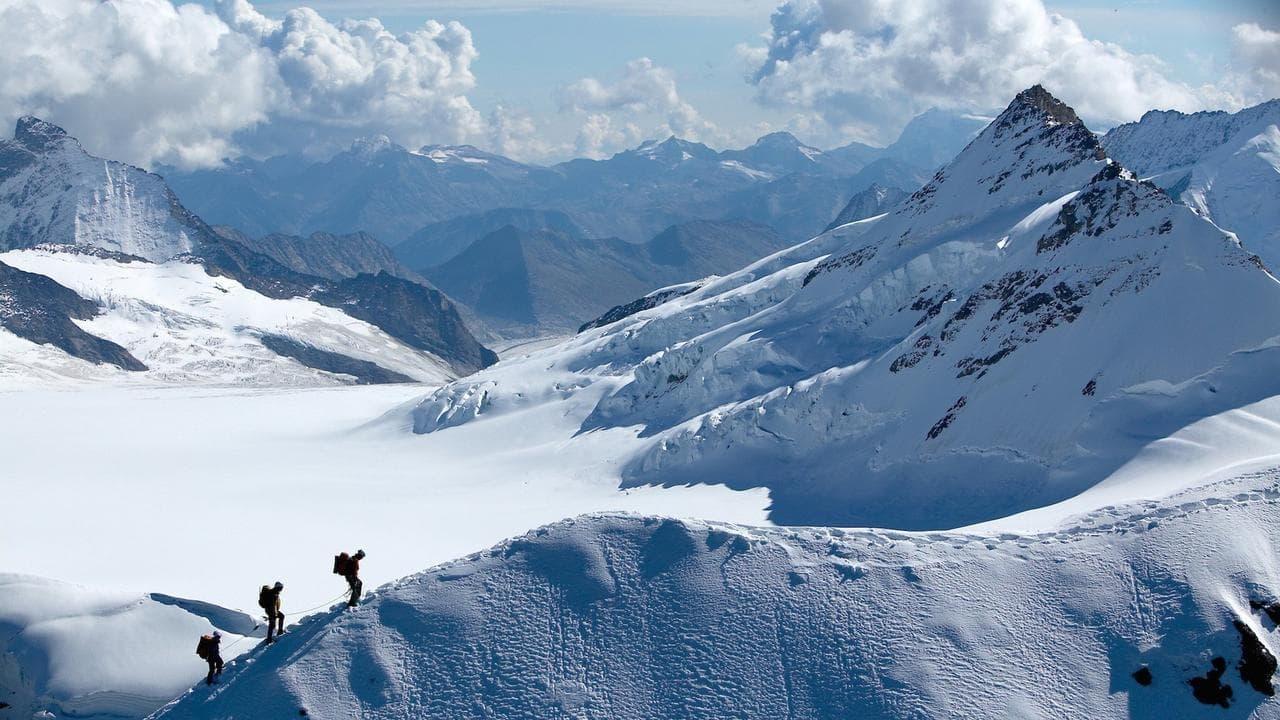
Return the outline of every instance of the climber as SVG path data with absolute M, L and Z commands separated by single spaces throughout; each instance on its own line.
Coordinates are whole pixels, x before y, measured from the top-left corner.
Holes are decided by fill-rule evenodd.
M 359 563 L 366 555 L 362 548 L 353 555 L 342 553 L 335 557 L 333 572 L 345 578 L 348 583 L 350 591 L 348 602 L 348 607 L 355 607 L 359 604 L 359 600 L 362 592 L 362 582 L 359 577 Z
M 211 635 L 203 635 L 197 644 L 196 654 L 208 663 L 208 673 L 206 679 L 206 684 L 210 685 L 214 684 L 223 671 L 223 661 L 220 655 L 221 632 L 215 630 Z
M 259 597 L 259 605 L 266 613 L 266 619 L 268 623 L 266 643 L 274 643 L 273 631 L 276 636 L 284 633 L 284 615 L 281 611 L 281 604 L 280 595 L 284 587 L 282 583 L 278 581 L 272 586 L 261 586 Z

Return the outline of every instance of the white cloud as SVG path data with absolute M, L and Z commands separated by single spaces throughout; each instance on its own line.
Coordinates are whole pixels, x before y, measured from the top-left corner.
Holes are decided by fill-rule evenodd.
M 1239 98 L 1213 87 L 1194 88 L 1168 78 L 1158 58 L 1130 53 L 1120 46 L 1086 38 L 1075 22 L 1047 10 L 1038 0 L 789 0 L 774 10 L 766 47 L 743 48 L 743 57 L 752 64 L 759 99 L 766 104 L 820 113 L 832 131 L 849 136 L 888 142 L 909 117 L 930 107 L 992 109 L 1003 105 L 1020 90 L 1039 82 L 1074 106 L 1084 117 L 1105 123 L 1134 119 L 1150 108 L 1200 109 L 1206 106 L 1239 105 Z
M 1280 97 L 1280 32 L 1269 30 L 1255 23 L 1242 23 L 1233 28 L 1233 58 L 1236 71 L 1242 79 L 1245 95 L 1253 95 L 1249 100 Z
M 627 147 L 633 146 L 643 139 L 643 133 L 635 123 L 627 122 L 615 123 L 610 115 L 603 113 L 592 113 L 587 115 L 582 124 L 575 142 L 575 151 L 580 156 L 590 158 L 600 158 Z
M 674 135 L 695 141 L 714 142 L 722 139 L 723 133 L 680 96 L 674 75 L 669 69 L 656 65 L 650 58 L 639 58 L 626 64 L 621 75 L 613 82 L 605 82 L 593 77 L 583 78 L 560 90 L 560 103 L 563 110 L 575 112 L 583 116 L 583 124 L 576 143 L 578 152 L 589 157 L 598 157 L 634 144 L 639 140 Z M 640 130 L 641 124 L 650 127 L 646 134 Z
M 548 142 L 541 133 L 534 118 L 525 110 L 498 103 L 488 116 L 488 131 L 489 149 L 493 152 L 525 162 L 544 162 L 568 153 L 570 148 Z
M 330 23 L 308 8 L 291 9 L 279 22 L 260 15 L 246 0 L 219 0 L 216 13 L 194 4 L 176 6 L 166 0 L 0 0 L 0 119 L 32 112 L 64 125 L 95 152 L 144 164 L 161 161 L 190 165 L 209 165 L 241 149 L 265 152 L 304 148 L 322 149 L 358 134 L 385 133 L 404 143 L 456 142 L 484 132 L 485 123 L 465 96 L 476 84 L 469 66 L 477 55 L 469 32 L 461 24 L 429 22 L 416 31 L 395 35 L 375 20 Z

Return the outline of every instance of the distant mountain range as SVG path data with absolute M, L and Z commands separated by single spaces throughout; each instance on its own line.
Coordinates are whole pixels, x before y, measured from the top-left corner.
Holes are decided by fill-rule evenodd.
M 646 143 L 603 160 L 576 159 L 546 168 L 525 164 L 468 146 L 428 146 L 412 151 L 383 137 L 363 140 L 328 160 L 313 162 L 290 156 L 264 160 L 239 159 L 217 169 L 184 172 L 172 167 L 158 169 L 184 202 L 211 223 L 233 227 L 251 236 L 367 232 L 392 247 L 421 237 L 431 226 L 504 208 L 563 212 L 590 237 L 613 237 L 641 243 L 669 226 L 693 220 L 749 220 L 771 226 L 786 239 L 797 242 L 821 231 L 854 194 L 874 183 L 912 191 L 985 125 L 982 118 L 933 110 L 912 121 L 895 144 L 883 149 L 854 144 L 826 152 L 806 145 L 788 133 L 771 133 L 745 149 L 721 151 L 675 137 Z M 449 258 L 438 252 L 418 259 L 436 264 Z

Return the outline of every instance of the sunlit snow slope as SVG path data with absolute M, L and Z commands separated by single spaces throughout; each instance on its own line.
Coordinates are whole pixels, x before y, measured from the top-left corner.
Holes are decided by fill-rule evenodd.
M 1280 334 L 1280 284 L 1239 240 L 1113 162 L 1071 109 L 1037 86 L 1023 93 L 932 181 L 888 214 L 835 229 L 813 240 L 548 350 L 447 386 L 422 402 L 415 414 L 418 432 L 436 432 L 604 385 L 609 388 L 581 421 L 581 432 L 629 426 L 644 439 L 622 468 L 628 484 L 713 482 L 771 490 L 773 519 L 784 523 L 949 528 L 1005 516 L 1070 498 L 1102 480 L 1149 444 L 1195 421 L 1278 394 L 1276 336 Z
M 373 325 L 305 298 L 274 299 L 253 291 L 228 278 L 211 276 L 197 263 L 174 261 L 159 264 L 64 251 L 50 247 L 0 253 L 0 263 L 48 277 L 101 306 L 98 317 L 77 323 L 90 334 L 121 344 L 148 368 L 142 372 L 119 371 L 36 346 L 12 335 L 0 347 L 5 367 L 0 376 L 36 378 L 52 377 L 106 379 L 123 382 L 207 383 L 273 385 L 337 384 L 367 379 L 343 373 L 341 366 L 310 367 L 267 346 L 262 338 L 283 338 L 398 374 L 404 380 L 443 382 L 456 376 L 446 364 L 436 357 L 406 345 Z M 368 368 L 347 371 L 368 373 Z

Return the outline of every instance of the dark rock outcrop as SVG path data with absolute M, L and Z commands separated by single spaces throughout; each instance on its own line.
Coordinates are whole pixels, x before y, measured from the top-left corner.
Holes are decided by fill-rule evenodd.
M 365 385 L 374 384 L 410 383 L 415 381 L 402 374 L 388 370 L 372 362 L 361 360 L 314 347 L 280 335 L 263 335 L 260 339 L 264 346 L 279 355 L 291 358 L 310 368 L 332 373 L 346 375 L 356 378 L 357 384 Z
M 1194 697 L 1202 703 L 1209 705 L 1216 705 L 1226 708 L 1230 707 L 1233 696 L 1233 690 L 1231 686 L 1223 683 L 1222 678 L 1228 668 L 1225 659 L 1221 657 L 1215 657 L 1211 662 L 1212 668 L 1202 677 L 1194 677 L 1188 681 L 1192 688 Z
M 1245 623 L 1236 619 L 1233 624 L 1240 635 L 1241 645 L 1241 658 L 1238 667 L 1242 679 L 1258 692 L 1269 697 L 1276 695 L 1272 680 L 1277 668 L 1277 660 L 1262 643 L 1254 631 Z
M 371 323 L 408 345 L 438 355 L 463 375 L 497 362 L 497 356 L 476 340 L 451 302 L 438 291 L 418 283 L 383 272 L 336 281 L 299 273 L 232 240 L 210 233 L 202 244 L 196 258 L 210 274 L 233 278 L 250 289 L 272 298 L 305 297 Z
M 577 329 L 579 333 L 592 329 L 606 326 L 613 323 L 662 304 L 674 298 L 686 295 L 700 288 L 702 283 L 693 283 L 685 285 L 656 291 L 631 302 L 613 307 L 599 317 L 585 323 Z

